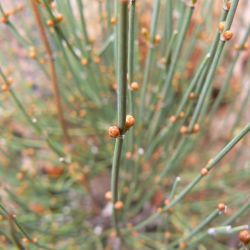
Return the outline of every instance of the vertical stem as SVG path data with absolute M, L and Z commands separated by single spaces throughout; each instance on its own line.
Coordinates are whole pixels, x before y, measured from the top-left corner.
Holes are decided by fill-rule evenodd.
M 45 31 L 37 5 L 35 1 L 34 0 L 30 0 L 34 14 L 40 34 L 42 40 L 44 44 L 45 49 L 48 55 L 50 71 L 51 73 L 51 81 L 53 89 L 54 96 L 58 114 L 58 118 L 63 132 L 65 142 L 68 143 L 70 142 L 70 138 L 68 132 L 67 124 L 63 113 L 63 108 L 62 108 L 60 92 L 59 90 L 57 78 L 53 55 L 47 36 Z
M 111 186 L 113 207 L 113 222 L 117 233 L 119 236 L 119 229 L 116 210 L 114 209 L 114 205 L 118 200 L 118 189 L 119 171 L 121 159 L 122 147 L 124 138 L 123 135 L 125 132 L 126 107 L 127 78 L 127 30 L 128 8 L 127 10 L 128 5 L 126 0 L 122 0 L 119 4 L 119 26 L 118 49 L 118 91 L 117 98 L 118 118 L 118 125 L 121 131 L 122 136 L 116 139 L 112 168 Z

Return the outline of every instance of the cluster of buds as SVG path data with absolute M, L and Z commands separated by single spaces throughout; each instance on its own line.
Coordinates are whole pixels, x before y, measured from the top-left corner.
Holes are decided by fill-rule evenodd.
M 48 19 L 47 24 L 49 27 L 53 27 L 57 24 L 62 22 L 64 18 L 63 19 L 63 15 L 59 13 L 59 15 L 58 13 L 54 20 L 49 20 Z
M 195 134 L 199 132 L 200 130 L 200 126 L 197 122 L 196 125 L 195 123 L 192 129 L 192 131 L 189 131 L 188 127 L 186 126 L 182 126 L 180 129 L 180 133 L 184 135 L 186 135 L 190 133 Z
M 121 130 L 118 126 L 114 125 L 115 126 L 111 126 L 108 131 L 109 136 L 113 138 L 117 138 L 121 136 Z M 126 117 L 125 126 L 126 131 L 130 129 L 130 128 L 134 126 L 135 122 L 135 118 L 131 115 L 127 115 Z

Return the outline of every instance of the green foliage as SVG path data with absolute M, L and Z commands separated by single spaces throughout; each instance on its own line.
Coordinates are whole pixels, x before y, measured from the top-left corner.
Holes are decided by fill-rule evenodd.
M 1 115 L 0 162 L 1 183 L 0 200 L 0 235 L 1 249 L 193 249 L 228 249 L 228 238 L 250 228 L 244 221 L 250 211 L 249 182 L 249 163 L 244 163 L 243 153 L 249 145 L 246 138 L 250 131 L 250 122 L 245 122 L 243 115 L 248 111 L 250 85 L 240 102 L 250 64 L 243 65 L 243 74 L 237 82 L 242 82 L 241 91 L 234 91 L 238 85 L 232 83 L 237 63 L 248 48 L 246 43 L 250 33 L 249 24 L 234 51 L 231 39 L 234 22 L 239 25 L 238 17 L 242 8 L 238 0 L 224 1 L 218 5 L 217 1 L 167 1 L 153 0 L 152 9 L 143 1 L 97 1 L 71 0 L 50 1 L 46 0 L 28 0 L 22 5 L 7 2 L 0 3 L 2 46 L 0 50 L 0 111 Z M 223 120 L 223 129 L 214 132 L 226 140 L 210 139 L 212 127 L 217 125 L 223 111 L 227 116 L 233 114 L 233 121 Z M 214 15 L 213 10 L 216 6 L 220 8 L 220 17 Z M 148 11 L 152 11 L 150 23 L 144 16 Z M 216 95 L 216 81 L 222 82 Z M 236 247 L 248 247 L 238 241 Z

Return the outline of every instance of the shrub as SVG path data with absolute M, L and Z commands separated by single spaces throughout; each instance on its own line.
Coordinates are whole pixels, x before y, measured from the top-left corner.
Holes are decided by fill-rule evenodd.
M 0 55 L 1 95 L 1 129 L 0 164 L 2 188 L 0 206 L 0 228 L 2 249 L 221 249 L 228 249 L 229 239 L 239 233 L 235 247 L 246 247 L 249 243 L 249 226 L 243 221 L 250 209 L 249 184 L 249 163 L 244 164 L 244 153 L 249 147 L 245 138 L 250 130 L 250 122 L 245 122 L 244 115 L 249 109 L 249 85 L 246 81 L 248 62 L 243 65 L 244 75 L 235 74 L 236 67 L 248 48 L 247 41 L 250 31 L 250 24 L 244 31 L 243 37 L 239 37 L 240 20 L 235 33 L 231 27 L 237 21 L 244 6 L 239 0 L 211 1 L 166 1 L 154 0 L 148 7 L 146 2 L 131 0 L 89 2 L 80 0 L 31 0 L 21 4 L 0 3 L 1 19 L 2 46 Z M 149 28 L 147 13 L 152 9 Z M 220 17 L 214 12 L 213 8 L 220 8 Z M 210 129 L 222 123 L 222 129 Z M 234 39 L 240 40 L 236 46 L 231 43 Z

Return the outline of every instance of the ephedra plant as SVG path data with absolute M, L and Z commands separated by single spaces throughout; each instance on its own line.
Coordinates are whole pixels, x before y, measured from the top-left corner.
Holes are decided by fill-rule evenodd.
M 57 0 L 0 1 L 1 20 L 0 79 L 1 88 L 0 101 L 1 136 L 0 153 L 1 188 L 0 195 L 0 249 L 161 249 L 248 249 L 250 240 L 249 222 L 250 208 L 249 183 L 249 134 L 250 130 L 249 109 L 249 45 L 250 23 L 245 20 L 244 13 L 249 5 L 246 0 L 186 0 L 153 0 L 149 1 L 123 0 Z

